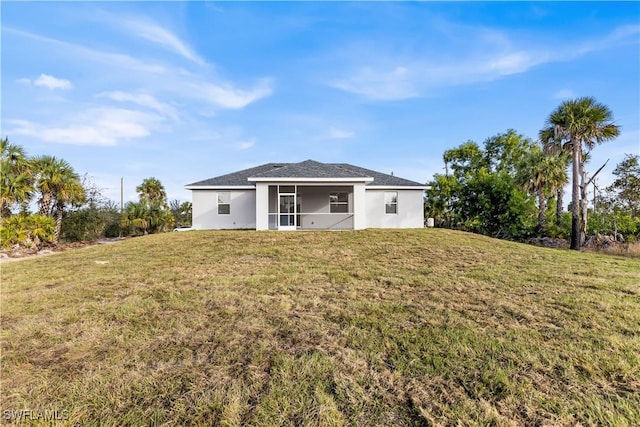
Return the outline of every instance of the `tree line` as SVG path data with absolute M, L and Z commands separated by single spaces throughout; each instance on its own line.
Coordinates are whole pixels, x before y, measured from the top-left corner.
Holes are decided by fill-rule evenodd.
M 129 202 L 121 212 L 115 203 L 102 195 L 102 191 L 85 175 L 81 177 L 67 161 L 50 155 L 29 156 L 21 145 L 12 144 L 6 136 L 0 140 L 0 242 L 3 247 L 19 246 L 40 248 L 44 244 L 56 244 L 60 241 L 79 241 L 94 240 L 104 237 L 114 237 L 146 234 L 171 230 L 174 226 L 189 225 L 191 221 L 191 203 L 174 200 L 168 202 L 165 190 L 160 181 L 153 177 L 145 179 L 136 189 L 140 200 L 136 202 Z
M 594 147 L 618 137 L 620 131 L 609 108 L 590 96 L 562 102 L 547 118 L 535 141 L 511 130 L 486 139 L 482 145 L 470 140 L 443 153 L 445 174 L 434 174 L 425 202 L 425 215 L 434 218 L 438 226 L 459 229 L 507 239 L 523 240 L 532 237 L 570 237 L 571 249 L 580 249 L 589 234 L 606 233 L 632 240 L 640 238 L 640 161 L 638 155 L 629 155 L 613 170 L 614 182 L 605 189 L 594 189 L 594 199 L 589 209 L 588 190 L 601 168 L 590 175 L 585 168 Z M 28 156 L 21 146 L 13 144 L 6 138 L 0 140 L 0 237 L 2 246 L 20 245 L 37 246 L 60 241 L 93 240 L 103 237 L 131 236 L 162 232 L 191 223 L 191 202 L 169 201 L 162 183 L 154 177 L 146 178 L 137 188 L 138 202 L 128 202 L 122 211 L 85 176 L 78 175 L 69 163 L 53 156 Z M 569 212 L 563 212 L 564 188 L 571 181 Z M 31 206 L 37 206 L 36 212 L 30 212 Z
M 507 239 L 523 240 L 532 237 L 570 237 L 570 248 L 577 249 L 584 245 L 588 235 L 601 232 L 619 234 L 632 241 L 640 237 L 640 172 L 638 155 L 628 155 L 613 171 L 615 180 L 589 208 L 588 191 L 602 167 L 590 176 L 585 167 L 594 146 L 612 140 L 620 134 L 619 126 L 614 123 L 611 109 L 589 96 L 565 101 L 548 116 L 536 141 L 510 130 L 489 138 L 481 145 L 471 140 L 444 152 L 445 174 L 434 174 L 425 202 L 425 215 L 432 217 L 439 226 L 465 230 Z M 570 181 L 572 190 L 568 213 L 563 213 L 563 190 Z

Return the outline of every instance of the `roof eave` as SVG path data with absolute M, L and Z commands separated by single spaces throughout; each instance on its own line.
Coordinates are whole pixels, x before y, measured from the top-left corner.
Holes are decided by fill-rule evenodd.
M 303 182 L 325 182 L 332 183 L 337 182 L 344 183 L 349 182 L 360 183 L 364 183 L 373 182 L 373 178 L 369 177 L 334 178 L 329 177 L 325 178 L 296 177 L 249 177 L 248 180 L 250 182 L 286 182 L 290 183 Z
M 191 184 L 193 185 L 188 185 L 183 188 L 190 190 L 217 190 L 215 189 L 223 190 L 246 189 L 251 189 L 255 190 L 255 185 L 195 185 Z
M 428 186 L 422 185 L 379 185 L 371 184 L 365 188 L 372 189 L 388 190 L 392 189 L 415 190 L 428 190 L 432 187 Z

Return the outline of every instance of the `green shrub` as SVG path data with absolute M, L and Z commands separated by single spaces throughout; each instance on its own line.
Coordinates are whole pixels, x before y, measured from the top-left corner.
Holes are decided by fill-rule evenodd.
M 113 225 L 119 224 L 120 216 L 118 210 L 112 207 L 99 207 L 89 206 L 65 214 L 62 224 L 61 235 L 61 239 L 67 241 L 81 241 L 96 240 L 103 237 L 117 237 L 119 234 L 119 227 L 113 231 Z
M 6 219 L 0 225 L 0 238 L 2 247 L 10 247 L 15 245 L 19 245 L 25 247 L 34 247 L 39 248 L 45 243 L 51 243 L 55 241 L 55 222 L 53 218 L 35 214 L 33 215 L 16 215 Z

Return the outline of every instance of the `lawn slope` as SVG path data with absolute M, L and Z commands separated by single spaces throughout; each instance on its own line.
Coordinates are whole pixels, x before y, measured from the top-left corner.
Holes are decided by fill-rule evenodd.
M 533 247 L 450 230 L 372 230 L 341 232 L 192 232 L 158 235 L 3 265 L 0 309 L 2 317 L 1 410 L 31 410 L 46 415 L 55 411 L 70 424 L 95 425 L 157 424 L 176 425 L 479 425 L 640 425 L 640 261 L 634 259 Z

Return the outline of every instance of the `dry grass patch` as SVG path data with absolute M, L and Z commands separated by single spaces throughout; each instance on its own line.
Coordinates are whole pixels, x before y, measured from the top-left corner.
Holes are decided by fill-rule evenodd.
M 368 230 L 348 232 L 195 232 L 158 235 L 2 266 L 2 410 L 66 410 L 69 424 L 250 425 L 444 425 L 467 424 L 640 425 L 640 264 L 634 259 L 535 247 L 446 230 Z

